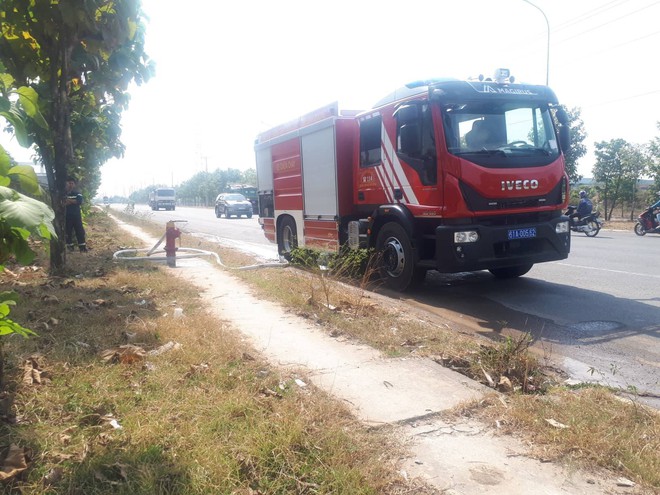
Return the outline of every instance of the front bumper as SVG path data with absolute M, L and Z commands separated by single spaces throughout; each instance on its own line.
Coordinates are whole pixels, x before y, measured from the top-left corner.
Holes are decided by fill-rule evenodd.
M 227 212 L 228 214 L 237 215 L 245 215 L 252 214 L 253 212 L 251 205 L 249 206 L 233 207 L 229 207 L 227 208 Z
M 565 259 L 570 251 L 570 232 L 560 234 L 556 233 L 556 225 L 561 222 L 565 222 L 569 219 L 563 216 L 544 222 L 497 226 L 474 225 L 458 226 L 440 226 L 435 229 L 436 244 L 435 269 L 441 272 L 450 273 L 516 266 Z M 479 237 L 476 242 L 458 244 L 454 242 L 454 232 L 476 231 Z M 536 234 L 533 238 L 509 239 L 509 231 L 516 229 L 536 229 Z

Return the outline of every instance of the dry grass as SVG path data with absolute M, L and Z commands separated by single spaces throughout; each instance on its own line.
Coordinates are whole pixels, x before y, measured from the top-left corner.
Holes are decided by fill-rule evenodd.
M 557 386 L 554 370 L 545 370 L 542 362 L 529 349 L 529 336 L 503 337 L 500 342 L 493 343 L 458 333 L 450 327 L 393 300 L 386 300 L 366 290 L 365 283 L 358 283 L 357 287 L 334 281 L 318 271 L 284 270 L 269 269 L 257 271 L 238 272 L 262 297 L 280 302 L 296 313 L 324 326 L 330 335 L 365 342 L 391 356 L 426 356 L 501 391 L 508 392 L 507 407 L 496 399 L 488 408 L 476 407 L 469 413 L 491 424 L 508 425 L 503 431 L 525 437 L 530 445 L 538 445 L 540 457 L 572 461 L 584 468 L 607 468 L 628 477 L 653 491 L 660 488 L 659 470 L 658 415 L 639 405 L 623 402 L 610 390 L 602 388 L 588 388 L 577 391 Z M 570 429 L 558 429 L 545 422 L 546 418 L 570 425 Z
M 576 389 L 558 388 L 545 395 L 524 396 L 520 395 L 510 395 L 505 402 L 495 398 L 483 401 L 468 408 L 470 414 L 499 427 L 500 432 L 524 437 L 530 440 L 537 458 L 605 468 L 643 484 L 651 490 L 660 490 L 660 414 L 629 400 L 622 400 L 603 387 L 581 387 Z M 460 410 L 461 415 L 467 410 Z
M 504 338 L 498 343 L 492 343 L 459 333 L 449 326 L 394 300 L 383 298 L 366 290 L 368 284 L 359 282 L 357 287 L 333 281 L 319 271 L 266 269 L 257 271 L 234 272 L 252 285 L 261 297 L 280 302 L 292 311 L 324 326 L 330 335 L 340 338 L 360 340 L 392 356 L 428 356 L 440 363 L 496 387 L 504 377 L 509 379 L 514 392 L 507 395 L 506 406 L 499 400 L 487 400 L 470 408 L 469 415 L 481 417 L 485 422 L 500 426 L 499 431 L 524 437 L 530 445 L 536 446 L 538 457 L 571 460 L 582 467 L 607 468 L 626 476 L 652 491 L 660 489 L 658 477 L 658 416 L 639 405 L 621 402 L 612 391 L 600 388 L 570 389 L 560 387 L 552 388 L 553 382 L 526 347 L 529 343 L 525 336 L 517 338 Z M 194 241 L 193 247 L 218 251 L 225 262 L 235 266 L 252 264 L 253 260 L 248 256 L 201 241 Z M 550 425 L 545 419 L 552 419 L 570 428 L 558 428 Z M 527 394 L 514 393 L 522 390 L 545 393 Z M 162 229 L 159 225 L 152 233 L 158 237 Z M 501 386 L 500 390 L 509 390 L 509 386 Z
M 88 219 L 90 254 L 72 253 L 69 258 L 70 277 L 50 279 L 38 265 L 24 269 L 12 266 L 13 276 L 2 274 L 3 289 L 17 290 L 23 299 L 11 317 L 40 333 L 29 341 L 16 336 L 5 340 L 5 379 L 0 446 L 16 445 L 25 456 L 28 467 L 3 485 L 5 493 L 48 494 L 256 494 L 329 493 L 362 494 L 433 493 L 429 489 L 402 480 L 396 470 L 400 448 L 382 432 L 367 431 L 340 405 L 315 389 L 296 385 L 295 378 L 306 378 L 297 372 L 276 370 L 245 345 L 229 326 L 209 316 L 196 291 L 154 266 L 125 267 L 112 263 L 112 252 L 135 243 L 117 232 L 108 216 L 98 213 Z M 186 318 L 173 318 L 174 307 L 182 307 Z

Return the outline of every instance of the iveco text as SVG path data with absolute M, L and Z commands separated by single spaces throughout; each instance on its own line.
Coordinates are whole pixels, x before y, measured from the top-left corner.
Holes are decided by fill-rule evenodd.
M 501 181 L 501 191 L 510 190 L 508 191 L 517 190 L 524 190 L 537 189 L 539 186 L 538 180 L 534 179 L 530 180 L 525 180 L 505 181 Z

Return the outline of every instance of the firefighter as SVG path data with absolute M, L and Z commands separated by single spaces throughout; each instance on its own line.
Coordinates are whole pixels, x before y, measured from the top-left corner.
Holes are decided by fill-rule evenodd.
M 74 251 L 75 247 L 73 241 L 73 232 L 75 231 L 79 252 L 87 252 L 85 233 L 82 221 L 81 207 L 83 200 L 82 194 L 76 189 L 76 180 L 72 177 L 68 177 L 66 183 L 65 214 L 65 230 L 67 247 L 69 251 Z

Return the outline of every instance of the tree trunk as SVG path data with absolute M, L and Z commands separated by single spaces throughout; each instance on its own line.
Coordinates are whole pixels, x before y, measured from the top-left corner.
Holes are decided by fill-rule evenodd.
M 65 196 L 67 174 L 67 166 L 72 160 L 73 155 L 70 122 L 69 85 L 70 64 L 74 43 L 72 34 L 66 30 L 60 34 L 62 38 L 59 50 L 55 47 L 51 56 L 51 91 L 55 98 L 52 103 L 53 151 L 50 169 L 46 167 L 49 181 L 52 207 L 55 213 L 55 220 L 54 225 L 58 238 L 51 241 L 50 265 L 50 273 L 57 276 L 64 272 L 66 258 L 64 225 L 65 221 L 65 210 L 63 201 Z

